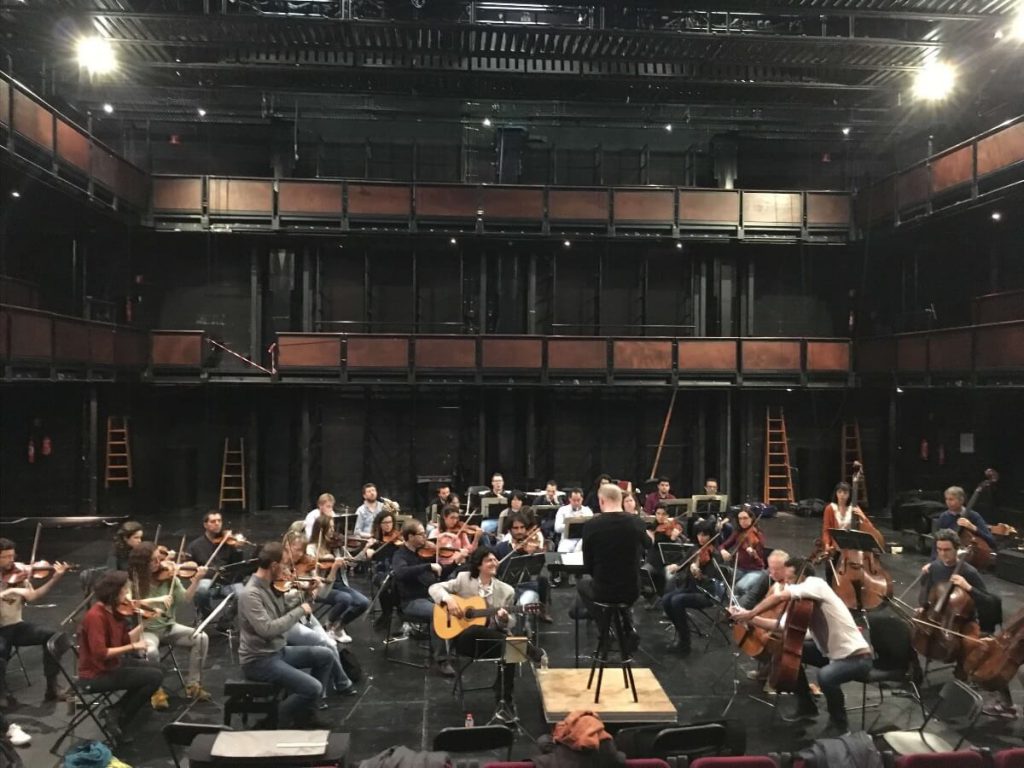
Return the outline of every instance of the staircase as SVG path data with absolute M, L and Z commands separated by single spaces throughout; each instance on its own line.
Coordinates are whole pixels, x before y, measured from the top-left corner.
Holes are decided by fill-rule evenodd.
M 104 479 L 104 488 L 110 488 L 112 484 L 127 484 L 128 488 L 133 488 L 133 475 L 131 457 L 128 418 L 124 416 L 108 416 L 107 421 L 106 456 L 106 465 Z
M 226 504 L 239 504 L 243 510 L 247 508 L 245 477 L 246 476 L 244 438 L 225 438 L 224 445 L 219 498 L 219 509 L 223 511 Z
M 767 504 L 783 505 L 795 502 L 789 454 L 788 441 L 783 409 L 781 406 L 776 408 L 769 406 L 767 410 L 766 422 L 763 500 Z

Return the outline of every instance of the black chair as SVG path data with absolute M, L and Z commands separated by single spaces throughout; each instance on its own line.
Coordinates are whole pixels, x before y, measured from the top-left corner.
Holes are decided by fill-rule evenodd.
M 593 683 L 595 672 L 597 673 L 597 683 L 595 688 L 594 703 L 599 703 L 600 694 L 605 666 L 613 663 L 609 656 L 613 651 L 618 653 L 625 686 L 630 689 L 634 703 L 639 701 L 632 670 L 632 651 L 626 647 L 626 628 L 628 624 L 631 605 L 627 603 L 610 603 L 594 602 L 598 627 L 598 643 L 592 658 L 591 668 L 587 687 L 589 691 Z M 612 636 L 614 632 L 617 647 L 612 649 Z
M 18 664 L 19 665 L 27 687 L 31 687 L 32 684 L 21 656 L 19 646 L 12 646 L 8 657 L 9 661 L 17 660 Z
M 927 715 L 918 729 L 905 731 L 890 731 L 880 736 L 897 755 L 923 754 L 937 752 L 953 752 L 958 750 L 981 715 L 983 703 L 982 695 L 958 680 L 953 680 L 946 683 L 940 691 L 939 700 Z M 963 732 L 954 746 L 942 736 L 924 731 L 932 719 L 940 721 L 951 727 L 963 727 Z
M 385 660 L 420 669 L 427 669 L 430 665 L 430 659 L 429 638 L 426 658 L 423 662 L 416 662 L 390 657 L 390 646 L 408 638 L 405 637 L 394 637 L 393 632 L 393 622 L 396 617 L 400 623 L 407 623 L 419 626 L 429 635 L 429 622 L 409 617 L 402 612 L 396 583 L 393 574 L 389 574 L 380 590 L 381 595 L 388 594 L 388 599 L 393 606 L 393 610 L 389 613 L 386 622 L 386 633 L 384 641 L 384 656 Z
M 166 645 L 160 659 L 160 663 L 165 666 L 170 661 L 169 667 L 171 672 L 175 673 L 180 683 L 182 690 L 187 688 L 186 682 L 181 671 L 180 666 L 174 653 L 174 645 Z
M 870 640 L 876 654 L 872 668 L 862 683 L 862 701 L 861 706 L 862 718 L 861 731 L 866 730 L 866 711 L 869 706 L 880 707 L 884 700 L 884 688 L 886 684 L 891 684 L 908 691 L 921 708 L 923 719 L 926 715 L 917 682 L 921 674 L 916 653 L 913 649 L 911 627 L 904 619 L 888 609 L 875 611 L 869 614 Z M 877 704 L 867 705 L 867 696 L 868 685 L 878 685 L 879 699 Z
M 68 652 L 75 649 L 70 636 L 67 632 L 59 632 L 51 636 L 46 645 L 47 650 L 55 661 L 61 675 L 69 686 L 68 696 L 73 696 L 76 703 L 72 716 L 51 749 L 51 753 L 56 755 L 63 741 L 83 722 L 88 718 L 94 722 L 108 743 L 114 744 L 113 737 L 104 724 L 100 715 L 100 707 L 112 707 L 115 702 L 113 695 L 118 691 L 102 692 L 89 692 L 84 689 L 75 675 L 69 673 L 64 661 Z
M 506 760 L 510 760 L 512 748 L 515 740 L 515 731 L 503 725 L 485 725 L 473 727 L 456 727 L 444 728 L 434 737 L 432 747 L 433 751 L 443 751 L 453 753 L 485 752 L 502 749 L 506 750 Z
M 271 729 L 277 729 L 278 699 L 282 691 L 280 687 L 272 683 L 244 680 L 227 680 L 224 686 L 224 696 L 225 696 L 223 721 L 226 726 L 230 726 L 232 716 L 241 715 L 243 727 L 247 727 L 249 715 L 259 714 L 264 716 L 266 726 Z
M 667 760 L 673 758 L 680 762 L 684 758 L 690 761 L 700 757 L 742 754 L 745 752 L 745 731 L 724 721 L 697 723 L 665 729 L 659 732 L 653 742 L 651 756 Z
M 229 726 L 212 723 L 195 723 L 173 722 L 165 725 L 162 729 L 162 733 L 176 768 L 182 768 L 177 751 L 178 747 L 187 748 L 198 735 L 208 733 L 215 733 L 232 730 Z

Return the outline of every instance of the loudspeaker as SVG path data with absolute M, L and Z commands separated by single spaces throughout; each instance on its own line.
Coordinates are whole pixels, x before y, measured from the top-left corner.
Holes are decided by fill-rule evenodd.
M 1000 578 L 1012 583 L 1024 585 L 1024 551 L 1012 550 L 1003 550 L 998 552 L 995 567 L 995 575 Z

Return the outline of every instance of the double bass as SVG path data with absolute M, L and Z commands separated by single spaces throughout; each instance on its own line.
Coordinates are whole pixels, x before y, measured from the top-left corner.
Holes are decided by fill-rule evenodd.
M 980 571 L 989 571 L 995 567 L 996 554 L 986 540 L 961 525 L 959 529 L 959 536 L 962 545 L 970 550 L 970 556 L 969 563 Z M 985 477 L 977 486 L 964 507 L 964 511 L 972 509 L 983 491 L 998 482 L 999 478 L 998 471 L 988 467 L 985 471 Z
M 842 549 L 835 569 L 835 579 L 834 590 L 850 610 L 873 610 L 893 594 L 892 578 L 882 565 L 875 553 L 848 549 Z M 860 530 L 860 518 L 856 515 L 857 503 L 857 492 L 864 479 L 863 470 L 859 462 L 855 462 L 855 472 L 852 479 L 849 506 L 851 517 L 851 529 Z

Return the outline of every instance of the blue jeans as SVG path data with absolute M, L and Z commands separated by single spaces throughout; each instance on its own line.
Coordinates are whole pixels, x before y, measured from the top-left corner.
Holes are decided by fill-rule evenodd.
M 332 606 L 326 615 L 327 623 L 332 624 L 339 623 L 344 627 L 359 617 L 368 609 L 370 602 L 368 598 L 356 590 L 338 581 L 334 585 L 325 597 L 316 599 L 317 603 L 328 604 Z
M 820 668 L 818 674 L 818 683 L 825 698 L 831 722 L 844 729 L 848 724 L 844 695 L 841 687 L 844 682 L 865 680 L 872 667 L 872 656 L 868 655 L 831 661 L 821 653 L 812 641 L 805 641 L 802 657 L 804 663 Z M 796 694 L 801 706 L 810 708 L 814 707 L 803 665 L 801 665 L 797 685 Z
M 411 620 L 422 621 L 427 623 L 430 634 L 431 655 L 435 657 L 439 656 L 443 643 L 433 630 L 433 619 L 435 602 L 426 598 L 418 598 L 405 603 L 401 609 L 404 616 Z
M 748 610 L 756 606 L 767 593 L 769 578 L 767 572 L 762 570 L 738 570 L 735 591 L 735 596 L 741 608 Z
M 300 726 L 304 718 L 313 713 L 315 704 L 330 680 L 334 657 L 326 648 L 307 646 L 286 646 L 273 654 L 250 662 L 241 667 L 245 678 L 254 681 L 272 683 L 281 687 L 289 694 L 279 707 L 279 723 L 281 727 Z M 312 673 L 301 671 L 308 668 Z
M 499 523 L 499 519 L 486 519 L 481 522 L 481 527 L 485 533 L 493 536 L 498 531 Z
M 220 583 L 214 584 L 212 579 L 201 579 L 194 596 L 194 603 L 198 614 L 202 617 L 208 616 L 213 611 L 213 598 L 222 597 L 233 593 L 237 599 L 245 585 L 241 583 L 224 584 Z M 224 610 L 234 610 L 229 608 Z
M 301 621 L 293 626 L 285 635 L 286 643 L 290 646 L 321 647 L 326 649 L 332 653 L 333 657 L 331 680 L 336 690 L 343 690 L 351 687 L 352 683 L 344 671 L 340 658 L 340 653 L 336 641 L 327 635 L 323 628 L 314 617 L 308 617 L 311 621 L 310 626 Z M 327 696 L 327 688 L 324 689 L 323 696 Z

